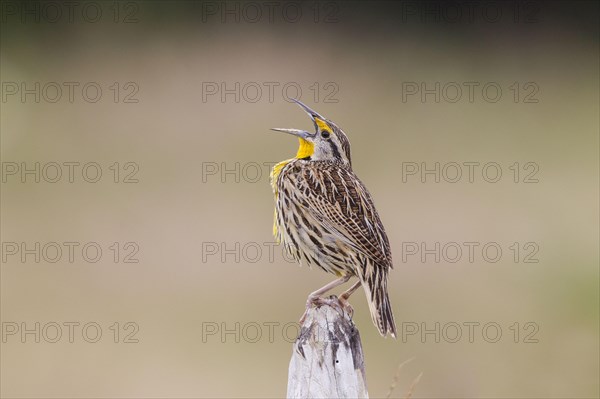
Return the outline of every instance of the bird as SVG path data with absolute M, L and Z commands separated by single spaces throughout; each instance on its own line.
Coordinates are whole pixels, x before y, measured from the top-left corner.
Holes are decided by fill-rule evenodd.
M 308 295 L 306 309 L 299 322 L 304 321 L 310 308 L 327 302 L 322 295 L 354 278 L 358 280 L 338 297 L 338 303 L 352 315 L 353 310 L 347 299 L 361 286 L 365 292 L 372 320 L 381 335 L 396 337 L 396 328 L 388 292 L 388 273 L 393 267 L 391 250 L 388 238 L 370 193 L 352 169 L 350 141 L 347 136 L 337 124 L 313 110 L 297 99 L 291 99 L 310 116 L 316 130 L 312 133 L 301 129 L 275 128 L 270 129 L 296 136 L 299 141 L 299 147 L 295 157 L 275 164 L 269 174 L 275 200 L 273 233 L 277 243 L 282 244 L 289 255 L 302 265 L 315 266 L 335 275 L 337 279 Z

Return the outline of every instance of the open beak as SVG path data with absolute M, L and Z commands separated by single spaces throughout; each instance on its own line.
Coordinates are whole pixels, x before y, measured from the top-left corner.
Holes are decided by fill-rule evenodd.
M 323 123 L 326 119 L 318 113 L 310 108 L 306 105 L 298 100 L 292 99 L 295 102 L 310 116 L 314 124 L 315 128 L 315 133 L 311 133 L 304 130 L 283 128 L 272 128 L 271 130 L 282 132 L 294 135 L 301 138 L 305 139 L 310 138 L 315 136 L 318 130 L 318 123 Z

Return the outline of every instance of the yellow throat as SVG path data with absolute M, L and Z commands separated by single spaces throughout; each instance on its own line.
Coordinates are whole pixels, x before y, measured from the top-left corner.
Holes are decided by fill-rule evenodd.
M 299 159 L 309 157 L 313 155 L 314 151 L 314 144 L 302 138 L 299 138 L 299 147 L 295 159 Z M 283 167 L 294 159 L 289 159 L 280 162 L 273 166 L 270 176 L 271 178 L 271 185 L 276 195 L 277 193 L 277 187 L 276 185 L 277 179 Z
M 299 148 L 297 152 L 296 157 L 298 159 L 309 157 L 313 155 L 314 151 L 314 144 L 302 138 L 299 138 Z

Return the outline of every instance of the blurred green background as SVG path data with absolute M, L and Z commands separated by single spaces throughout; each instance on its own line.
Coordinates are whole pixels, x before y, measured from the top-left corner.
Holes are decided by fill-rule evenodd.
M 308 294 L 334 277 L 289 263 L 278 246 L 270 259 L 273 201 L 266 165 L 295 155 L 297 140 L 268 130 L 272 127 L 313 128 L 305 114 L 284 97 L 297 97 L 344 128 L 352 143 L 354 169 L 371 191 L 389 236 L 395 261 L 389 287 L 400 339 L 381 339 L 372 323 L 361 290 L 352 299 L 365 353 L 370 397 L 385 397 L 400 362 L 415 358 L 403 368 L 391 397 L 404 397 L 416 375 L 424 373 L 412 396 L 427 398 L 591 398 L 599 396 L 599 341 L 598 4 L 594 2 L 461 2 L 448 4 L 433 2 L 255 2 L 79 2 L 70 17 L 67 4 L 2 2 L 1 53 L 1 149 L 3 180 L 1 187 L 2 266 L 1 271 L 1 395 L 7 397 L 284 397 L 294 329 Z M 497 183 L 486 182 L 478 166 L 470 183 L 463 162 L 497 163 L 503 174 Z M 455 242 L 463 248 L 462 258 L 452 263 L 453 251 L 424 256 L 406 253 L 414 242 L 429 249 Z M 97 183 L 85 182 L 80 168 L 90 162 L 98 163 L 103 175 Z M 80 248 L 93 241 L 103 250 L 97 263 L 84 260 Z M 431 169 L 440 163 L 440 183 L 431 175 L 406 175 L 413 164 Z M 103 330 L 97 343 L 87 342 L 81 328 L 92 321 Z M 503 251 L 497 263 L 483 257 L 481 247 L 495 242 Z M 32 248 L 40 242 L 40 262 L 11 246 L 13 242 Z M 34 168 L 40 162 L 40 183 L 30 174 L 21 182 L 21 168 Z M 53 241 L 63 248 L 62 257 L 52 264 L 53 247 L 42 248 Z M 80 162 L 70 184 L 64 162 Z M 52 183 L 52 162 L 62 165 L 63 177 Z M 452 162 L 463 165 L 461 180 L 448 182 L 453 177 Z M 64 242 L 79 242 L 70 263 Z M 65 322 L 80 322 L 70 343 Z M 62 326 L 62 337 L 52 344 L 53 322 Z M 464 242 L 479 243 L 470 263 Z M 33 329 L 40 322 L 39 344 L 34 333 L 22 336 L 22 327 Z M 495 330 L 481 330 L 489 322 L 503 333 L 494 344 Z M 467 323 L 478 323 L 471 341 Z M 421 97 L 421 84 L 435 93 Z M 524 182 L 533 169 L 536 182 Z M 472 102 L 465 84 L 474 86 Z M 457 324 L 463 335 L 455 340 Z M 503 95 L 494 101 L 497 86 Z M 74 87 L 70 102 L 67 85 Z

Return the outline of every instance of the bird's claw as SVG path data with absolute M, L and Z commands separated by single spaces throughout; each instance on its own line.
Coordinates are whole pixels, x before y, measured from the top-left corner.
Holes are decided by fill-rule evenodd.
M 299 321 L 300 324 L 303 324 L 307 316 L 309 311 L 313 305 L 318 308 L 324 305 L 328 305 L 337 308 L 343 312 L 347 313 L 350 317 L 352 319 L 354 311 L 353 307 L 351 306 L 346 297 L 342 296 L 338 298 L 337 296 L 333 295 L 327 298 L 319 297 L 310 297 L 307 299 L 305 311 Z
M 339 303 L 344 311 L 345 312 L 350 316 L 350 319 L 352 319 L 354 311 L 353 307 L 350 304 L 347 298 L 343 295 L 339 297 Z

